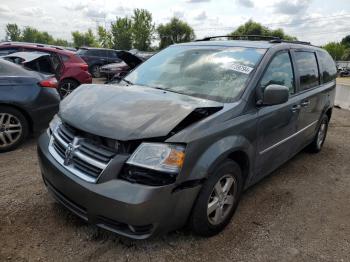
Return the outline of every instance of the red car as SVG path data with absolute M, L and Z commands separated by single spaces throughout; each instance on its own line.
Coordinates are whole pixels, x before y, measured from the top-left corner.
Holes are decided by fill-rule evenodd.
M 58 90 L 61 96 L 64 97 L 73 91 L 77 87 L 81 84 L 92 83 L 92 78 L 88 70 L 88 66 L 84 60 L 77 55 L 72 51 L 59 47 L 31 43 L 11 42 L 0 43 L 0 56 L 10 54 L 15 52 L 28 51 L 39 51 L 49 53 L 61 61 L 62 67 L 60 74 Z

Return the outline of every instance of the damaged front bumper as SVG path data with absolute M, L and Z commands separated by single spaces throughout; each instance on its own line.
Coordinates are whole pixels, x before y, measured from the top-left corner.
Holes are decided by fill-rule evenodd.
M 175 184 L 160 186 L 150 186 L 131 183 L 117 178 L 118 174 L 113 178 L 94 183 L 86 182 L 70 172 L 53 158 L 48 149 L 49 137 L 45 132 L 39 139 L 38 144 L 38 151 L 40 166 L 44 181 L 48 189 L 58 201 L 71 211 L 83 219 L 100 227 L 124 236 L 135 239 L 144 239 L 182 227 L 186 222 L 196 197 L 200 189 L 199 185 L 193 187 L 180 190 L 175 190 Z

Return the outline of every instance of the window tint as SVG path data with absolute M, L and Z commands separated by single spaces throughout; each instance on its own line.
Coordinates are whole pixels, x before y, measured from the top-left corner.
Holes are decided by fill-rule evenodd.
M 299 51 L 295 53 L 297 69 L 299 74 L 300 80 L 300 91 L 306 90 L 314 87 L 319 85 L 319 76 L 318 67 L 316 59 L 315 53 L 311 52 L 305 52 Z
M 321 68 L 323 80 L 323 84 L 324 83 L 334 80 L 336 77 L 337 70 L 336 69 L 335 63 L 331 56 L 326 52 L 318 52 L 318 56 Z
M 273 59 L 269 65 L 260 83 L 261 88 L 264 89 L 269 85 L 274 84 L 283 85 L 289 88 L 290 94 L 293 94 L 295 89 L 294 80 L 294 76 L 291 62 L 290 57 L 288 52 L 284 52 L 276 55 Z
M 108 50 L 107 53 L 108 57 L 114 58 L 118 57 L 117 56 L 116 52 L 112 50 Z
M 61 54 L 60 55 L 60 56 L 63 62 L 65 62 L 69 60 L 69 56 Z

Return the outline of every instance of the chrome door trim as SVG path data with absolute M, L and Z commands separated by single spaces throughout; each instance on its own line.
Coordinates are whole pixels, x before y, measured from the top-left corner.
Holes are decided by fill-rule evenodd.
M 313 122 L 302 129 L 298 131 L 290 136 L 284 139 L 269 147 L 259 152 L 260 155 L 265 153 L 282 144 L 286 142 L 290 139 L 296 136 L 304 131 L 309 128 L 313 126 L 318 123 L 318 120 L 317 120 Z

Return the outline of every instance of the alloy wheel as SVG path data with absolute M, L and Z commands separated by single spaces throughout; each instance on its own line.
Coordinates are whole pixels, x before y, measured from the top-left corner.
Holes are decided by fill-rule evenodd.
M 19 119 L 15 116 L 9 113 L 0 113 L 0 148 L 2 147 L 3 148 L 8 147 L 16 143 L 20 138 L 22 134 L 22 125 Z
M 213 225 L 217 225 L 223 222 L 232 209 L 234 202 L 235 198 L 234 197 L 236 193 L 237 189 L 237 185 L 236 181 L 234 177 L 230 175 L 224 175 L 215 185 L 211 194 L 209 198 L 208 203 L 207 211 L 208 221 Z
M 327 126 L 327 125 L 326 121 L 323 121 L 319 129 L 317 137 L 317 145 L 320 149 L 322 146 L 326 136 Z
M 69 82 L 65 82 L 67 83 L 63 83 L 60 88 L 60 94 L 62 98 L 66 97 L 67 96 L 74 90 L 73 84 Z

